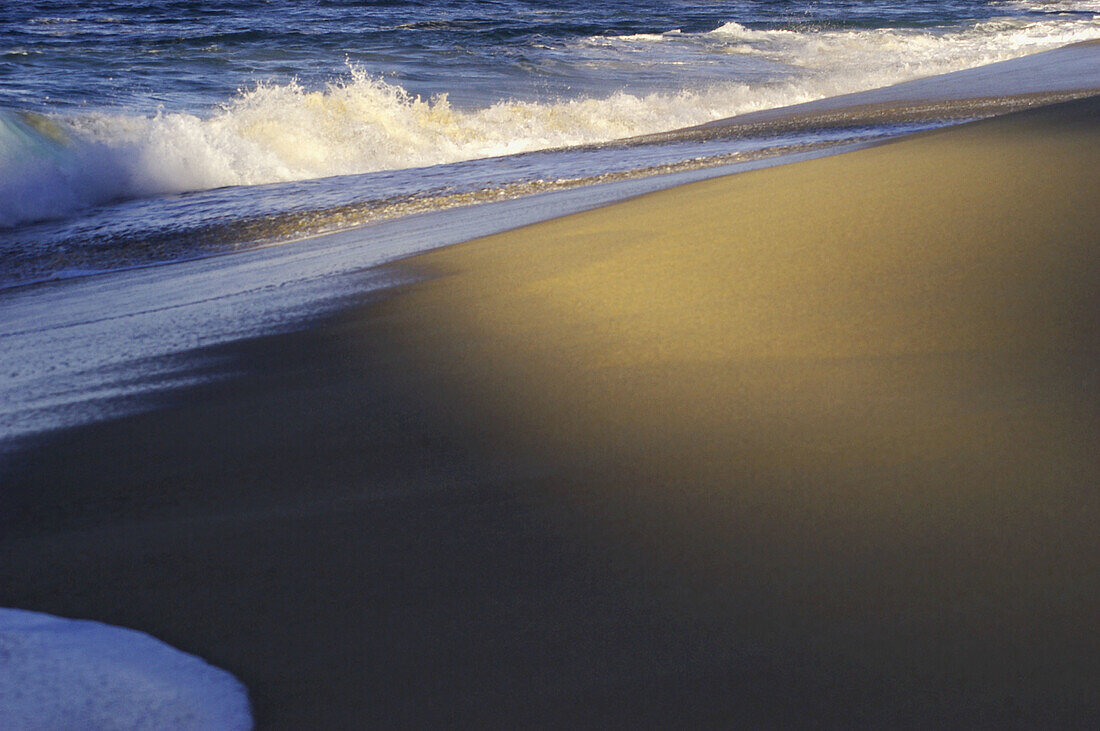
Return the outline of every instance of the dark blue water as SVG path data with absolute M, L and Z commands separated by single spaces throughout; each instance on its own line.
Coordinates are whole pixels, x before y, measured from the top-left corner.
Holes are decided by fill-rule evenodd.
M 922 29 L 961 27 L 996 17 L 1040 18 L 1066 9 L 1037 3 L 1013 6 L 1002 2 L 916 0 L 905 2 L 834 1 L 724 2 L 473 2 L 466 0 L 419 2 L 370 2 L 278 0 L 92 1 L 9 3 L 0 12 L 0 93 L 2 103 L 39 111 L 107 105 L 141 111 L 196 109 L 230 98 L 237 90 L 260 81 L 286 83 L 295 78 L 308 87 L 317 87 L 345 72 L 347 61 L 425 97 L 445 92 L 462 104 L 486 104 L 508 95 L 526 99 L 591 92 L 609 88 L 640 88 L 684 83 L 675 69 L 658 69 L 641 76 L 622 61 L 583 46 L 593 37 L 664 33 L 676 29 L 688 34 L 706 33 L 734 21 L 754 30 L 788 30 L 800 33 L 883 28 Z M 723 78 L 721 69 L 708 75 Z
M 174 257 L 200 244 L 168 219 L 217 219 L 218 227 L 204 232 L 202 248 L 219 236 L 230 249 L 259 241 L 254 219 L 307 208 L 320 215 L 295 219 L 307 234 L 306 220 L 338 220 L 323 211 L 436 191 L 447 176 L 456 190 L 541 180 L 554 180 L 675 162 L 676 155 L 726 154 L 733 148 L 639 153 L 637 149 L 587 158 L 541 158 L 539 165 L 484 162 L 469 176 L 465 167 L 419 174 L 417 170 L 579 145 L 598 146 L 611 140 L 694 125 L 723 117 L 975 66 L 1100 36 L 1099 3 L 1089 0 L 1054 2 L 926 1 L 642 2 L 565 3 L 500 1 L 388 2 L 260 0 L 93 1 L 9 3 L 0 8 L 0 284 L 77 268 L 94 247 L 108 267 L 112 248 L 167 257 L 159 241 L 175 240 Z M 310 188 L 314 206 L 303 206 L 302 181 L 340 180 Z

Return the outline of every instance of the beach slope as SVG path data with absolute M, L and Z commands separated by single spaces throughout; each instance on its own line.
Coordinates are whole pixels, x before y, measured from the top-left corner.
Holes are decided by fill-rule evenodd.
M 149 413 L 71 430 L 25 452 L 6 478 L 0 581 L 3 604 L 137 628 L 231 671 L 248 686 L 261 727 L 338 727 L 384 724 L 645 724 L 1090 726 L 1099 718 L 1100 468 L 1100 96 L 929 133 L 833 157 L 696 183 L 421 255 L 395 265 L 418 281 L 298 333 L 251 340 L 203 353 L 206 363 L 232 363 L 232 379 L 183 391 L 173 404 Z

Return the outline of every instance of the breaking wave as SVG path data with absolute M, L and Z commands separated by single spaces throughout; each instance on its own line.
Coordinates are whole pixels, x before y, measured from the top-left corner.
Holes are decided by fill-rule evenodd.
M 977 66 L 1100 36 L 1100 19 L 1049 15 L 1036 20 L 1018 18 L 982 21 L 962 30 L 888 29 L 791 31 L 751 29 L 733 22 L 706 33 L 670 33 L 584 39 L 586 47 L 632 48 L 631 63 L 675 63 L 677 59 L 747 59 L 757 71 L 738 80 L 651 94 L 618 92 L 606 96 L 542 101 L 505 100 L 477 109 L 456 109 L 444 95 L 425 100 L 354 67 L 321 89 L 308 89 L 297 83 L 256 85 L 207 113 L 162 113 L 149 117 L 104 112 L 47 116 L 0 110 L 0 226 L 11 227 L 37 220 L 64 217 L 82 208 L 128 198 L 239 185 L 253 185 L 439 164 L 571 145 L 588 144 L 693 125 L 730 116 Z M 661 50 L 636 54 L 638 45 Z

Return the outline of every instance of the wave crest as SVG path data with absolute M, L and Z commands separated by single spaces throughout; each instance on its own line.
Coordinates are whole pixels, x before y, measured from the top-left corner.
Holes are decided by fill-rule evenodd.
M 961 30 L 755 30 L 730 22 L 708 33 L 665 33 L 660 44 L 645 36 L 588 39 L 593 44 L 644 44 L 656 54 L 700 54 L 719 64 L 724 54 L 736 53 L 759 59 L 761 71 L 737 80 L 672 92 L 644 94 L 618 92 L 606 97 L 533 102 L 506 100 L 470 111 L 453 107 L 444 95 L 425 100 L 352 66 L 343 77 L 316 91 L 297 84 L 259 84 L 206 114 L 162 113 L 149 117 L 104 113 L 47 118 L 0 111 L 0 226 L 10 227 L 41 219 L 63 217 L 85 207 L 125 198 L 239 185 L 251 185 L 424 166 L 579 144 L 588 144 L 689 126 L 730 116 L 972 67 L 1100 36 L 1100 20 L 1054 16 L 1040 20 L 1010 19 L 983 21 Z M 659 62 L 661 56 L 646 56 L 638 63 Z

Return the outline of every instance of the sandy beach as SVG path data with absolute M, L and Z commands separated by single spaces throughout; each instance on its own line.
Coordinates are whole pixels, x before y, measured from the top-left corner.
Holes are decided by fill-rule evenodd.
M 1085 728 L 1100 719 L 1100 549 L 1097 445 L 1100 441 L 1100 96 L 927 133 L 840 155 L 686 185 L 406 259 L 389 267 L 404 284 L 300 330 L 207 349 L 200 360 L 235 376 L 180 390 L 154 411 L 62 431 L 19 455 L 4 480 L 0 580 L 6 605 L 139 629 L 234 673 L 247 687 L 261 728 L 339 728 L 471 725 L 1031 726 Z

